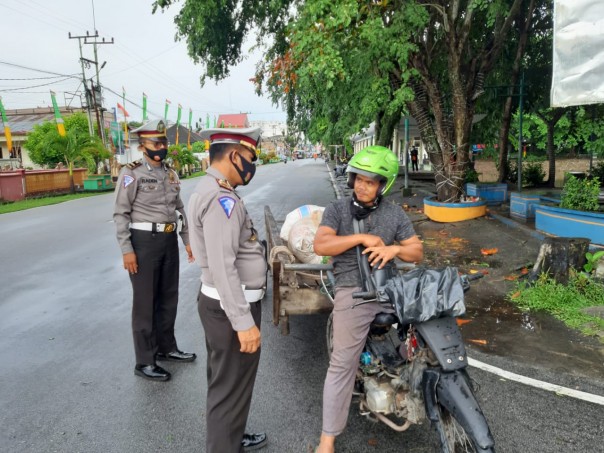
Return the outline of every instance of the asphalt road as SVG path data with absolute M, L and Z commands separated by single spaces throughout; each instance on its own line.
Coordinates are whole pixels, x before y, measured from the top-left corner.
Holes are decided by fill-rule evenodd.
M 112 221 L 113 194 L 102 195 L 0 216 L 0 364 L 0 452 L 202 452 L 204 443 L 205 348 L 195 300 L 200 268 L 187 262 L 183 248 L 181 255 L 181 295 L 176 330 L 180 348 L 200 355 L 193 364 L 165 364 L 174 376 L 168 383 L 149 382 L 133 375 L 134 359 L 130 327 L 131 286 L 123 268 Z M 271 439 L 265 453 L 308 452 L 320 435 L 322 386 L 327 364 L 324 340 L 326 316 L 291 317 L 291 335 L 283 337 L 271 322 L 270 292 L 264 302 L 262 358 L 249 423 L 249 431 L 265 430 Z M 478 396 L 494 434 L 498 452 L 601 452 L 604 438 L 604 407 L 510 382 L 473 368 L 470 373 L 480 387 Z M 252 185 L 239 189 L 258 229 L 264 237 L 263 205 L 270 205 L 276 219 L 283 219 L 288 212 L 304 204 L 325 205 L 335 197 L 325 163 L 308 159 L 294 162 L 259 167 Z M 402 434 L 362 418 L 353 405 L 347 430 L 338 441 L 338 452 L 438 452 L 435 436 L 427 425 L 414 427 Z M 186 203 L 197 180 L 183 180 L 183 197 Z M 509 364 L 498 356 L 496 366 L 505 367 Z M 477 358 L 488 363 L 488 354 Z

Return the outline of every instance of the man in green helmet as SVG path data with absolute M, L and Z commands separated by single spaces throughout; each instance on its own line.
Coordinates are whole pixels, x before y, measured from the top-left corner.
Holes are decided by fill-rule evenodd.
M 362 304 L 350 309 L 356 303 L 351 294 L 363 290 L 355 247 L 361 245 L 371 265 L 392 266 L 394 257 L 409 262 L 420 262 L 423 257 L 423 245 L 414 230 L 411 222 L 401 207 L 383 198 L 391 189 L 398 174 L 398 159 L 389 149 L 379 146 L 370 146 L 357 153 L 348 164 L 348 186 L 354 190 L 352 196 L 333 201 L 325 210 L 314 240 L 314 251 L 321 256 L 332 256 L 335 280 L 335 296 L 333 314 L 333 350 L 324 386 L 323 403 L 323 424 L 321 438 L 317 453 L 331 453 L 335 451 L 335 438 L 344 431 L 348 416 L 359 359 L 372 321 L 378 313 L 386 311 L 379 303 Z M 364 226 L 360 233 L 355 233 L 353 222 L 355 218 L 362 221 Z

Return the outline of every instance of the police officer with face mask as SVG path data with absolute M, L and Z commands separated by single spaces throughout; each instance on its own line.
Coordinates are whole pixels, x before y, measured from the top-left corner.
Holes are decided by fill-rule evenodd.
M 234 129 L 206 129 L 201 135 L 210 140 L 210 166 L 198 184 L 189 201 L 188 209 L 190 221 L 191 246 L 202 270 L 198 309 L 205 334 L 207 351 L 206 453 L 236 453 L 260 448 L 267 444 L 267 434 L 244 434 L 260 355 L 260 332 L 261 310 L 260 302 L 265 293 L 267 266 L 264 246 L 260 240 L 242 200 L 234 189 L 238 186 L 246 185 L 254 178 L 260 128 Z
M 179 277 L 179 258 L 177 232 L 179 222 L 181 226 L 179 233 L 187 251 L 189 262 L 194 260 L 189 241 L 188 225 L 180 192 L 180 182 L 177 173 L 164 162 L 168 146 L 165 123 L 161 120 L 154 120 L 131 132 L 138 134 L 139 144 L 138 148 L 143 154 L 143 159 L 126 165 L 120 173 L 115 192 L 114 220 L 117 231 L 117 237 L 123 256 L 123 265 L 129 274 L 133 290 L 132 325 L 136 362 L 134 374 L 151 380 L 168 381 L 172 374 L 156 364 L 156 360 L 181 362 L 190 362 L 196 359 L 196 354 L 179 351 L 174 334 L 174 326 L 177 312 Z

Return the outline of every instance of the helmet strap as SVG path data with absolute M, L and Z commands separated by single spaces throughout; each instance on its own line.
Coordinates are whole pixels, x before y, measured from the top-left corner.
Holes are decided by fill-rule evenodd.
M 353 193 L 351 203 L 351 211 L 355 219 L 359 220 L 367 218 L 371 213 L 377 209 L 381 200 L 381 195 L 378 195 L 372 203 L 368 204 L 363 203 L 358 200 L 355 193 Z

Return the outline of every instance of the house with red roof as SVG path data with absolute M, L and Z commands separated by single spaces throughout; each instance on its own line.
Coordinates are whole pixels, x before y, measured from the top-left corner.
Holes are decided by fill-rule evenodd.
M 216 127 L 235 128 L 250 128 L 248 118 L 246 113 L 242 113 L 238 114 L 220 114 L 216 123 Z

